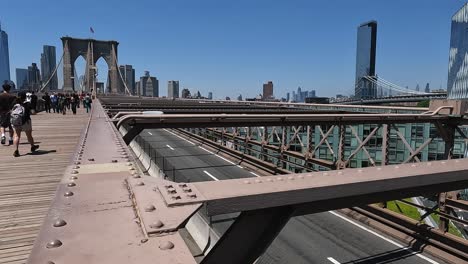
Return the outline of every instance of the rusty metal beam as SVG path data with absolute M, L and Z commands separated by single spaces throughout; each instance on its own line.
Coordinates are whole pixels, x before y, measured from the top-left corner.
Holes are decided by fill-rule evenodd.
M 468 187 L 468 158 L 460 160 L 438 161 L 416 164 L 393 165 L 382 167 L 372 167 L 361 169 L 347 169 L 338 171 L 318 172 L 277 176 L 268 176 L 256 179 L 241 179 L 196 183 L 190 183 L 191 188 L 197 190 L 200 194 L 199 198 L 194 200 L 183 199 L 175 201 L 169 199 L 165 200 L 169 206 L 177 206 L 195 202 L 205 203 L 206 214 L 212 215 L 274 207 L 320 202 L 327 204 L 327 201 L 335 199 L 344 199 L 342 205 L 353 206 L 354 199 L 358 197 L 360 203 L 372 203 L 378 198 L 383 200 L 409 197 L 405 195 L 420 195 L 435 192 L 464 188 Z

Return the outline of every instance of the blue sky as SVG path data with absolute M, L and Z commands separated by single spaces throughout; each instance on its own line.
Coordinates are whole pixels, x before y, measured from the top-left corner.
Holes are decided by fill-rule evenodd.
M 377 60 L 376 73 L 385 79 L 414 89 L 418 82 L 422 88 L 428 81 L 432 88 L 446 88 L 451 16 L 467 1 L 455 0 L 351 0 L 324 0 L 320 1 L 294 0 L 287 1 L 261 0 L 222 1 L 218 0 L 147 0 L 143 1 L 71 0 L 28 0 L 19 1 L 7 0 L 1 5 L 0 16 L 2 27 L 9 35 L 11 74 L 15 81 L 15 68 L 25 68 L 33 62 L 39 63 L 43 44 L 57 46 L 57 60 L 62 54 L 60 37 L 66 35 L 74 37 L 92 37 L 105 40 L 112 39 L 119 41 L 119 64 L 133 64 L 138 78 L 146 69 L 160 80 L 160 94 L 167 95 L 167 80 L 180 80 L 180 86 L 206 95 L 211 90 L 216 98 L 227 96 L 235 97 L 240 93 L 245 97 L 253 97 L 261 92 L 263 82 L 273 80 L 275 97 L 284 97 L 287 91 L 295 90 L 299 86 L 307 90 L 315 89 L 318 96 L 333 96 L 338 93 L 353 94 L 355 67 L 356 33 L 358 24 L 373 19 L 378 21 Z M 90 25 L 95 29 L 95 35 L 89 32 Z M 78 61 L 76 66 L 83 66 L 83 62 Z M 106 65 L 101 60 L 97 67 Z

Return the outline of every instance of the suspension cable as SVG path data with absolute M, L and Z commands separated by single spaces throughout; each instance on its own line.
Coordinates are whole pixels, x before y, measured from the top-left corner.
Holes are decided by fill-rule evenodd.
M 39 91 L 40 92 L 42 92 L 47 86 L 50 82 L 54 76 L 55 75 L 56 75 L 58 68 L 61 64 L 64 56 L 65 51 L 64 50 L 58 64 L 56 66 L 54 70 L 49 78 L 45 84 L 43 84 L 43 85 Z
M 112 49 L 114 54 L 113 54 L 114 56 L 117 69 L 118 73 L 119 73 L 120 79 L 122 82 L 124 86 L 126 92 L 131 96 L 132 96 L 131 92 L 129 90 L 125 81 L 124 80 L 119 67 L 116 54 L 114 45 L 112 45 Z

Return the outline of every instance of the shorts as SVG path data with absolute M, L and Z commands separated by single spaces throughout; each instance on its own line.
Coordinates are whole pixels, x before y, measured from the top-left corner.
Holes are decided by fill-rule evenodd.
M 20 126 L 16 126 L 12 127 L 16 130 L 17 129 L 21 129 L 21 131 L 32 131 L 32 125 L 31 120 L 30 120 L 26 122 Z
M 8 112 L 6 113 L 4 113 L 0 114 L 0 126 L 4 128 L 6 128 L 11 127 L 10 118 L 10 113 Z

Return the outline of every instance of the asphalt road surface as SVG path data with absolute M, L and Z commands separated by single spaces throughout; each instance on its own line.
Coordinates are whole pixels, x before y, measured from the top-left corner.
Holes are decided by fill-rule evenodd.
M 297 217 L 291 219 L 263 256 L 256 263 L 260 264 L 287 263 L 297 264 L 308 263 L 395 263 L 402 264 L 445 263 L 407 248 L 402 243 L 386 237 L 379 232 L 332 211 Z M 163 162 L 162 156 L 168 173 L 178 181 L 201 181 L 220 180 L 261 176 L 221 156 L 197 143 L 180 136 L 171 130 L 161 129 L 143 130 L 141 135 L 158 153 L 159 163 Z M 219 221 L 214 225 L 215 231 L 224 232 L 232 221 Z M 219 219 L 230 219 L 237 214 L 222 215 Z

